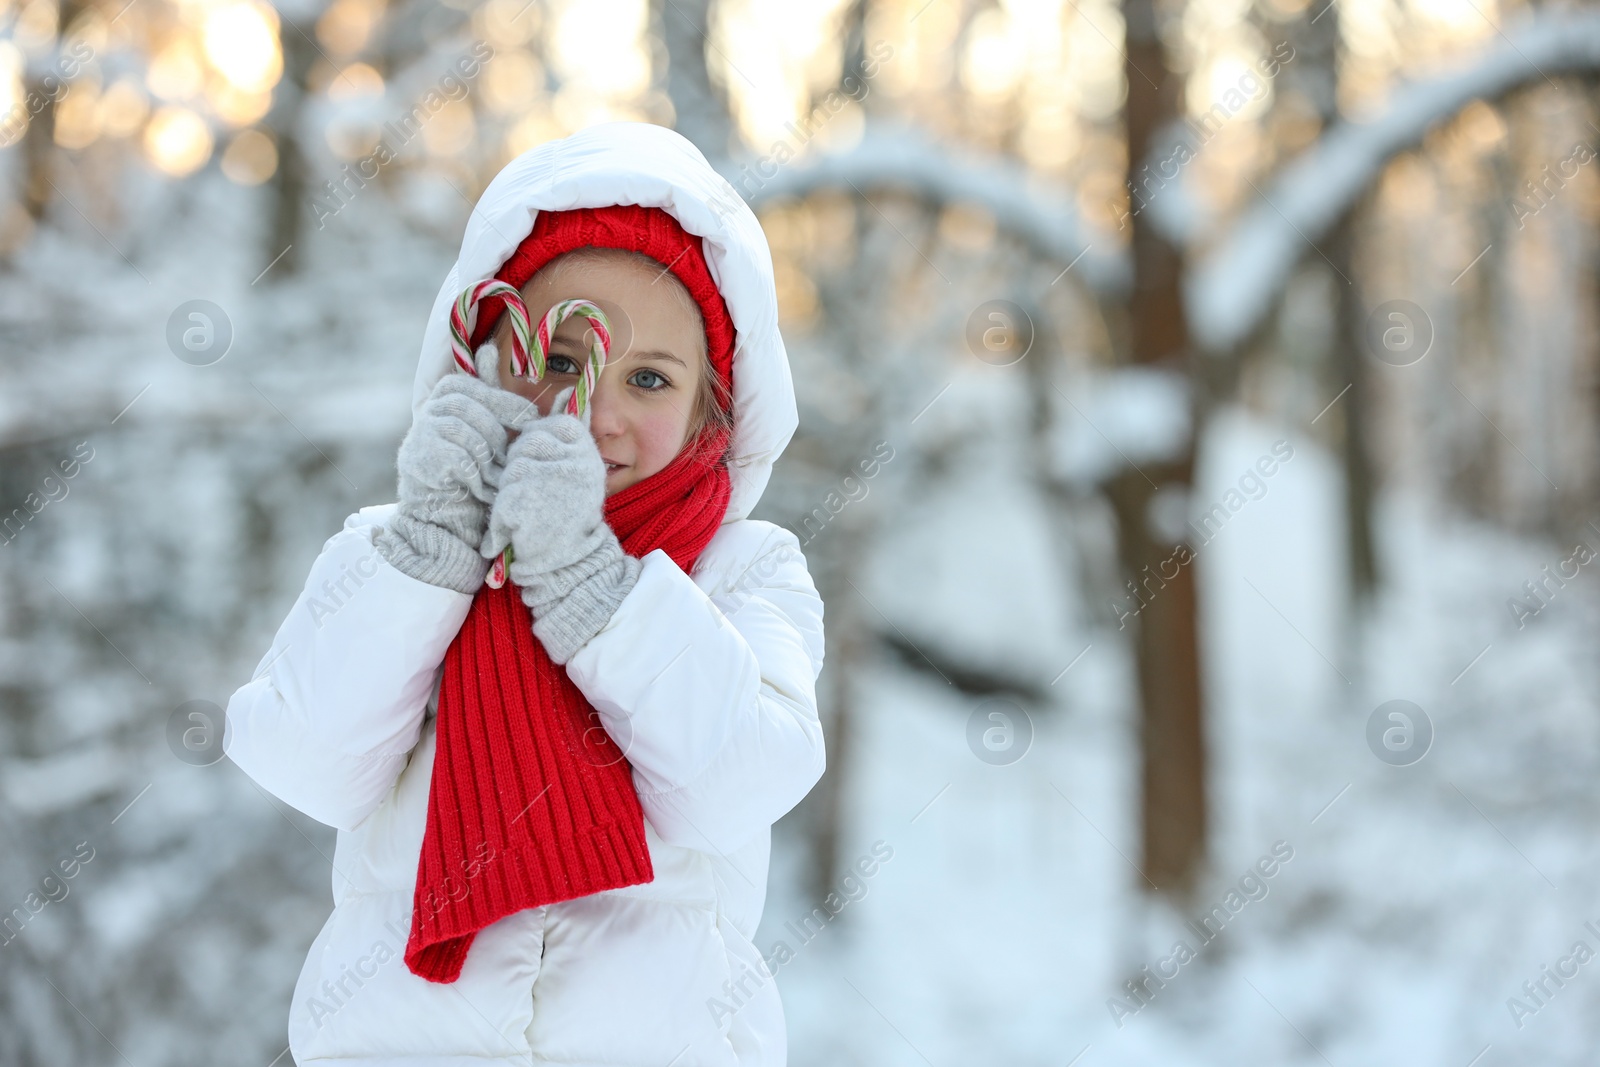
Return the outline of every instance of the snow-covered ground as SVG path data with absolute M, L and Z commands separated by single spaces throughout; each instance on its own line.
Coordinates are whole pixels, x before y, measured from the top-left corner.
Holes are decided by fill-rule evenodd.
M 1139 894 L 1128 656 L 1113 632 L 1053 630 L 1060 666 L 1093 647 L 1058 683 L 1055 704 L 1034 710 L 1035 743 L 1019 763 L 993 767 L 973 757 L 964 736 L 974 701 L 886 661 L 866 681 L 844 856 L 867 856 L 878 839 L 895 851 L 829 925 L 802 947 L 790 928 L 820 902 L 796 894 L 794 872 L 778 870 L 757 942 L 767 953 L 782 938 L 797 952 L 779 971 L 795 1064 L 1168 1064 L 1307 1063 L 1464 1067 L 1470 1063 L 1591 1064 L 1600 1030 L 1600 966 L 1568 962 L 1565 988 L 1546 978 L 1542 1007 L 1521 989 L 1583 943 L 1600 951 L 1596 863 L 1596 581 L 1584 570 L 1520 631 L 1505 601 L 1574 547 L 1528 542 L 1429 509 L 1407 495 L 1385 496 L 1378 516 L 1388 586 L 1364 627 L 1345 625 L 1338 469 L 1330 454 L 1298 432 L 1237 410 L 1216 421 L 1204 443 L 1196 499 L 1215 501 L 1280 440 L 1295 453 L 1199 553 L 1209 684 L 1215 861 L 1199 905 L 1181 917 L 1150 907 Z M 1048 603 L 1063 586 L 1051 574 L 1026 497 L 977 482 L 994 474 L 980 466 L 951 495 L 974 494 L 945 514 L 943 574 L 961 574 L 985 524 L 1012 524 L 1005 542 L 1012 567 L 1030 578 L 1003 586 L 927 581 L 926 556 L 898 553 L 908 569 L 883 573 L 876 588 L 920 589 L 919 614 L 959 628 L 975 609 L 1031 626 L 1061 614 Z M 1408 767 L 1380 762 L 1365 740 L 1370 712 L 1394 698 L 1420 705 L 1436 730 L 1430 751 Z M 1292 852 L 1209 944 L 1177 922 L 1199 918 L 1279 843 Z M 1121 986 L 1145 965 L 1172 976 L 1138 1011 L 1112 1012 L 1110 998 L 1138 1007 Z M 1196 955 L 1182 964 L 1167 960 L 1181 937 Z M 1512 1016 L 1511 996 L 1537 1011 Z

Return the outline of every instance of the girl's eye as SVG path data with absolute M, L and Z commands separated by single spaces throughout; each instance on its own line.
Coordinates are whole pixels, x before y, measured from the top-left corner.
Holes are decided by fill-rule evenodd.
M 657 391 L 671 384 L 667 379 L 654 369 L 643 368 L 633 376 L 634 383 L 649 391 Z M 658 379 L 661 385 L 651 385 L 639 380 L 642 376 L 647 376 L 652 379 Z
M 578 370 L 578 364 L 571 357 L 552 353 L 547 355 L 546 366 L 548 373 L 565 374 L 575 374 Z

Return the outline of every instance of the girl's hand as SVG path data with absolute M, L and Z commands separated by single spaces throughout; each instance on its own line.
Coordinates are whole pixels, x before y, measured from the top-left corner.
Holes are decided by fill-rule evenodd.
M 481 347 L 476 357 L 480 378 L 462 373 L 448 373 L 436 383 L 417 420 L 400 447 L 397 459 L 402 504 L 411 503 L 422 508 L 430 497 L 442 494 L 454 500 L 469 496 L 486 505 L 492 502 L 510 442 L 506 430 L 538 415 L 532 402 L 497 386 L 497 356 L 491 343 Z
M 624 553 L 614 533 L 603 519 L 606 467 L 590 432 L 588 411 L 581 416 L 563 414 L 572 386 L 558 395 L 547 417 L 519 420 L 517 438 L 510 445 L 479 553 L 490 561 L 510 544 L 514 555 L 508 572 L 534 617 L 534 630 L 555 662 L 562 665 L 605 624 L 637 578 L 640 562 Z
M 526 575 L 560 569 L 585 557 L 598 545 L 605 494 L 605 464 L 590 433 L 587 412 L 582 418 L 561 413 L 571 387 L 560 395 L 547 416 L 523 422 L 509 447 L 480 552 L 491 561 L 509 544 L 513 549 L 513 562 Z
M 492 345 L 484 345 L 476 355 L 481 374 L 486 366 L 490 375 L 482 379 L 459 373 L 448 374 L 435 385 L 397 454 L 399 508 L 378 542 L 379 551 L 398 569 L 424 582 L 474 594 L 487 569 L 475 551 L 486 529 L 489 503 L 493 500 L 507 456 L 507 426 L 520 424 L 534 408 L 529 401 L 495 385 L 497 356 Z

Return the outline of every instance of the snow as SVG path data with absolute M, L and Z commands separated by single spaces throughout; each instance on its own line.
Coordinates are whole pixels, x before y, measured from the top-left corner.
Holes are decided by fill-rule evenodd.
M 1393 581 L 1363 629 L 1345 625 L 1338 463 L 1312 440 L 1237 409 L 1220 413 L 1202 442 L 1195 498 L 1217 497 L 1278 440 L 1291 440 L 1295 454 L 1198 555 L 1210 680 L 1215 859 L 1190 918 L 1202 913 L 1280 839 L 1295 851 L 1248 906 L 1139 1012 L 1117 1026 L 1105 1003 L 1132 974 L 1170 954 L 1178 919 L 1136 895 L 1135 758 L 1127 653 L 1114 634 L 1067 626 L 1053 635 L 1060 665 L 1092 642 L 1092 649 L 1031 714 L 1038 733 L 1027 756 L 1010 766 L 988 766 L 966 749 L 963 728 L 976 699 L 886 661 L 866 678 L 843 855 L 848 862 L 881 838 L 896 850 L 866 891 L 780 971 L 793 1064 L 1063 1063 L 1211 1065 L 1287 1062 L 1462 1067 L 1489 1046 L 1484 1063 L 1588 1064 L 1600 1030 L 1600 984 L 1585 971 L 1518 1030 L 1505 1001 L 1581 938 L 1600 948 L 1582 922 L 1596 919 L 1592 832 L 1600 733 L 1595 714 L 1594 585 L 1577 585 L 1520 633 L 1503 602 L 1526 578 L 1571 549 L 1522 540 L 1394 496 L 1382 499 L 1378 530 Z M 1363 727 L 1372 708 L 1398 696 L 1421 704 L 1439 731 L 1432 751 L 1411 767 L 1387 766 L 1367 751 Z M 1025 621 L 1039 618 L 1060 587 L 1054 578 L 996 590 L 952 583 L 924 588 L 914 617 L 959 620 L 985 600 Z M 798 891 L 792 856 L 779 849 L 769 902 L 756 941 L 763 951 L 815 903 Z M 1031 575 L 1048 564 L 1033 529 L 1006 539 L 1012 568 Z M 883 588 L 921 579 L 924 561 L 886 559 Z M 909 605 L 883 606 L 898 625 L 914 622 Z M 1491 651 L 1458 678 L 1487 642 Z
M 7 804 L 19 812 L 34 817 L 57 812 L 68 811 L 111 793 L 125 784 L 126 775 L 122 754 L 109 745 L 94 745 L 40 759 L 11 759 L 0 763 L 0 779 Z
M 1186 377 L 1161 368 L 1130 366 L 1093 371 L 1059 392 L 1053 460 L 1056 473 L 1087 491 L 1099 485 L 1125 466 L 1175 460 L 1180 456 L 1190 437 L 1190 389 Z
M 1195 340 L 1204 348 L 1222 353 L 1242 343 L 1267 314 L 1294 265 L 1323 237 L 1377 179 L 1386 163 L 1396 154 L 1419 143 L 1425 133 L 1475 99 L 1494 99 L 1527 82 L 1600 69 L 1600 14 L 1548 10 L 1509 25 L 1482 54 L 1464 60 L 1454 69 L 1398 87 L 1380 113 L 1365 122 L 1345 122 L 1328 129 L 1313 146 L 1287 166 L 1216 244 L 1192 262 L 1185 277 L 1185 301 Z

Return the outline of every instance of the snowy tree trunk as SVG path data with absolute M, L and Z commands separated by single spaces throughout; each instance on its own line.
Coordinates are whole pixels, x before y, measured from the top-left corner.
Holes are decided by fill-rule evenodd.
M 1365 308 L 1354 282 L 1355 219 L 1363 213 L 1353 208 L 1344 215 L 1320 250 L 1334 267 L 1339 291 L 1329 377 L 1334 393 L 1350 387 L 1336 410 L 1343 429 L 1341 455 L 1345 475 L 1347 563 L 1353 601 L 1369 598 L 1381 580 L 1371 519 L 1375 484 L 1370 448 L 1373 396 L 1363 330 Z M 1330 0 L 1317 0 L 1306 7 L 1299 18 L 1285 27 L 1286 38 L 1294 49 L 1294 59 L 1280 73 L 1281 92 L 1297 91 L 1314 106 L 1323 131 L 1337 122 L 1337 67 L 1339 56 L 1339 7 Z

